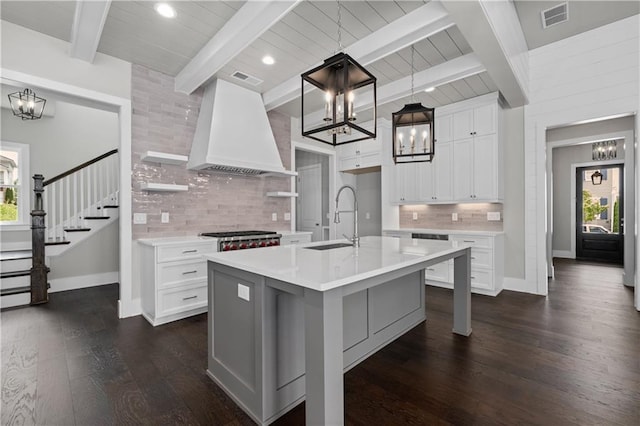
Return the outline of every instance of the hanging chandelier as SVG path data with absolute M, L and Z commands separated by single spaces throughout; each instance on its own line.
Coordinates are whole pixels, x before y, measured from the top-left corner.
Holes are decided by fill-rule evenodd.
M 377 119 L 376 115 L 376 77 L 343 51 L 341 40 L 341 6 L 338 0 L 338 53 L 325 60 L 323 64 L 302 74 L 302 106 L 301 119 L 302 135 L 334 146 L 363 140 L 376 138 Z M 358 121 L 356 110 L 358 106 L 373 105 L 373 120 L 364 125 Z M 312 89 L 305 93 L 305 82 L 310 83 Z M 318 112 L 309 114 L 309 110 Z
M 413 45 L 411 47 L 411 93 L 412 103 L 406 105 L 400 110 L 392 114 L 392 128 L 393 158 L 395 163 L 426 162 L 431 162 L 435 154 L 434 127 L 435 113 L 435 109 L 425 107 L 420 103 L 414 103 L 414 53 L 415 49 Z
M 592 144 L 592 160 L 606 160 L 615 159 L 617 156 L 617 140 L 611 140 L 607 141 L 596 142 Z
M 28 88 L 21 92 L 19 91 L 8 95 L 9 100 L 14 116 L 18 116 L 23 120 L 33 120 L 41 118 L 46 102 L 46 100 L 37 96 L 33 91 Z

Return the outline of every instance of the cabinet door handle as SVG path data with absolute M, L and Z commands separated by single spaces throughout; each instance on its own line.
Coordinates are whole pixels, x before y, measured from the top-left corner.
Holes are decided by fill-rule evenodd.
M 199 298 L 198 297 L 197 295 L 193 295 L 195 296 L 185 297 L 181 300 L 185 301 L 187 300 Z
M 197 270 L 192 270 L 194 271 L 187 271 L 182 273 L 182 275 L 192 274 L 197 273 Z
M 182 253 L 184 254 L 191 253 L 195 253 L 199 250 L 196 249 L 192 249 L 194 250 L 184 250 Z
M 477 258 L 472 256 L 471 259 L 474 260 Z
M 474 280 L 477 278 L 474 276 L 469 277 L 473 280 Z
M 463 240 L 463 242 L 468 243 L 475 243 L 475 240 Z

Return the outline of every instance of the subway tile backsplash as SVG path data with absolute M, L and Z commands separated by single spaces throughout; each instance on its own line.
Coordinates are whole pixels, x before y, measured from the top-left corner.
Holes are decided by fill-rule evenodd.
M 427 205 L 408 205 L 400 206 L 399 213 L 399 218 L 400 228 L 415 228 L 436 229 L 459 230 L 498 231 L 503 231 L 503 205 L 499 203 L 469 203 L 465 204 Z M 501 221 L 487 221 L 487 212 L 500 212 Z M 458 221 L 452 221 L 452 213 L 457 213 L 458 217 Z M 413 213 L 417 213 L 417 220 L 413 220 Z
M 228 174 L 187 170 L 186 165 L 170 165 L 141 161 L 141 155 L 148 150 L 189 156 L 202 96 L 201 88 L 191 95 L 174 92 L 174 78 L 138 65 L 132 65 L 132 202 L 133 213 L 147 213 L 147 225 L 133 224 L 133 239 L 178 236 L 192 236 L 205 231 L 216 231 L 240 229 L 256 229 L 273 230 L 289 228 L 290 223 L 283 220 L 284 213 L 291 211 L 289 198 L 272 198 L 265 195 L 268 191 L 290 191 L 290 178 L 240 176 Z M 268 115 L 284 167 L 290 169 L 290 121 L 288 117 L 271 111 Z M 186 185 L 190 188 L 185 192 L 155 192 L 139 190 L 143 182 L 165 183 Z M 170 212 L 170 223 L 161 223 L 161 212 Z M 272 213 L 278 213 L 278 222 L 271 221 Z

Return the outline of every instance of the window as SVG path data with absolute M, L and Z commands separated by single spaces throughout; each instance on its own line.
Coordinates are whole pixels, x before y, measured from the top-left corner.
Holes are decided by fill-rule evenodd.
M 29 145 L 9 142 L 0 142 L 0 225 L 3 227 L 24 227 L 29 225 L 30 195 L 29 168 Z

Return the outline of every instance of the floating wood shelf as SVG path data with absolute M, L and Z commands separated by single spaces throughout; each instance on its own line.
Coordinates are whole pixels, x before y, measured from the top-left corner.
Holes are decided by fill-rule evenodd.
M 142 161 L 150 162 L 154 162 L 166 164 L 177 165 L 182 165 L 187 163 L 188 159 L 186 155 L 171 154 L 167 153 L 152 151 L 148 151 L 143 153 L 141 157 Z
M 166 192 L 180 192 L 189 190 L 187 185 L 168 184 L 158 183 L 143 183 L 141 186 L 141 190 L 147 191 Z
M 294 197 L 298 197 L 298 193 L 290 192 L 274 191 L 276 192 L 268 192 L 267 191 L 266 196 L 273 197 L 290 197 L 288 198 Z

